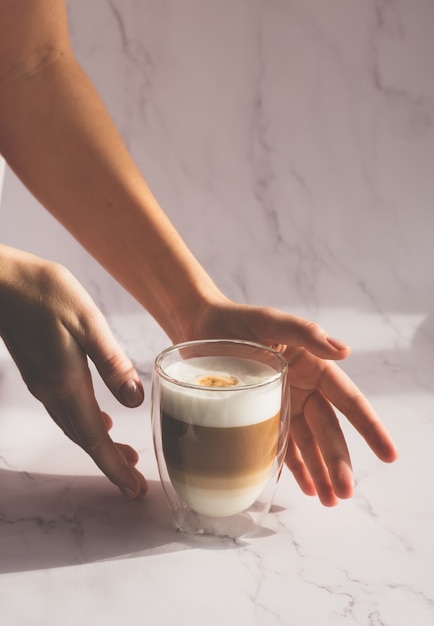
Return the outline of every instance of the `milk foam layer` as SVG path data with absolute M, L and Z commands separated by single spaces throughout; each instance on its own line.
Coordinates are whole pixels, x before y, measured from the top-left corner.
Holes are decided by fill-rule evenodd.
M 266 480 L 256 485 L 240 489 L 236 489 L 219 490 L 215 492 L 206 489 L 202 489 L 183 483 L 173 480 L 173 486 L 184 501 L 190 504 L 195 511 L 203 515 L 214 517 L 228 517 L 239 513 L 248 509 L 256 500 L 262 491 L 266 484 Z
M 275 370 L 269 366 L 252 360 L 233 357 L 196 357 L 169 365 L 165 370 L 167 375 L 173 379 L 197 387 L 181 387 L 166 380 L 162 381 L 161 398 L 163 410 L 177 420 L 204 426 L 220 427 L 224 428 L 254 424 L 268 419 L 280 411 L 282 384 L 280 377 L 268 384 L 264 384 L 268 380 L 277 376 Z M 202 387 L 199 381 L 208 376 L 213 376 L 225 378 L 237 378 L 238 384 L 228 387 Z

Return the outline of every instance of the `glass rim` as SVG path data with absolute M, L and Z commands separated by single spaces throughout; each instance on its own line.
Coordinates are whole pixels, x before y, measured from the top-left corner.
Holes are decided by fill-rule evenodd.
M 193 340 L 171 345 L 158 354 L 154 361 L 154 370 L 164 381 L 177 386 L 205 392 L 211 391 L 218 393 L 228 393 L 240 391 L 248 389 L 255 389 L 269 385 L 281 379 L 283 380 L 288 370 L 288 363 L 283 355 L 271 347 L 255 342 L 245 340 L 229 339 L 204 339 L 202 340 Z M 270 354 L 278 360 L 281 365 L 281 369 L 263 381 L 259 382 L 228 387 L 214 387 L 180 381 L 172 377 L 162 368 L 161 364 L 164 358 L 172 352 L 195 345 L 214 344 L 225 344 L 223 343 L 259 349 Z

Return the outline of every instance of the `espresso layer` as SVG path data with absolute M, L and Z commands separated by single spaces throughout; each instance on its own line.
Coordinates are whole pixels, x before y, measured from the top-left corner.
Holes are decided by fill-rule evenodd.
M 163 450 L 169 472 L 173 472 L 178 480 L 202 486 L 219 489 L 230 483 L 230 488 L 242 487 L 251 484 L 270 469 L 275 456 L 279 431 L 279 413 L 264 421 L 247 426 L 226 428 L 200 426 L 178 420 L 163 412 L 162 419 L 162 436 Z

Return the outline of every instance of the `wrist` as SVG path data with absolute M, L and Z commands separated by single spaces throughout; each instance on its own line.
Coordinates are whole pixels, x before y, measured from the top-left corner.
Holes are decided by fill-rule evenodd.
M 187 291 L 184 284 L 181 297 L 171 299 L 171 303 L 164 310 L 164 315 L 155 318 L 174 344 L 208 337 L 209 320 L 213 311 L 220 310 L 229 302 L 206 274 L 204 278 L 198 277 Z

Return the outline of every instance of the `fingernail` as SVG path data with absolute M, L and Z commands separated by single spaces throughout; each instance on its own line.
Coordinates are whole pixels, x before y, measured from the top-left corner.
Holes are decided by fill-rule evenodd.
M 139 497 L 140 498 L 144 497 L 148 491 L 149 488 L 146 479 L 142 476 L 140 476 L 140 484 L 141 488 L 140 492 Z
M 136 381 L 131 379 L 124 382 L 120 388 L 120 397 L 122 401 L 125 405 L 133 407 L 138 405 L 142 402 L 143 398 L 143 391 L 141 387 Z
M 327 342 L 335 349 L 340 351 L 345 350 L 347 350 L 349 346 L 346 344 L 337 339 L 327 336 L 329 337 L 326 337 Z
M 119 485 L 119 488 L 123 495 L 124 495 L 129 499 L 134 500 L 137 496 L 137 491 L 127 486 Z
M 129 499 L 132 500 L 138 500 L 143 499 L 146 494 L 148 490 L 148 488 L 147 484 L 145 485 L 141 485 L 138 493 L 134 490 L 129 487 L 125 486 L 119 486 L 121 493 Z

